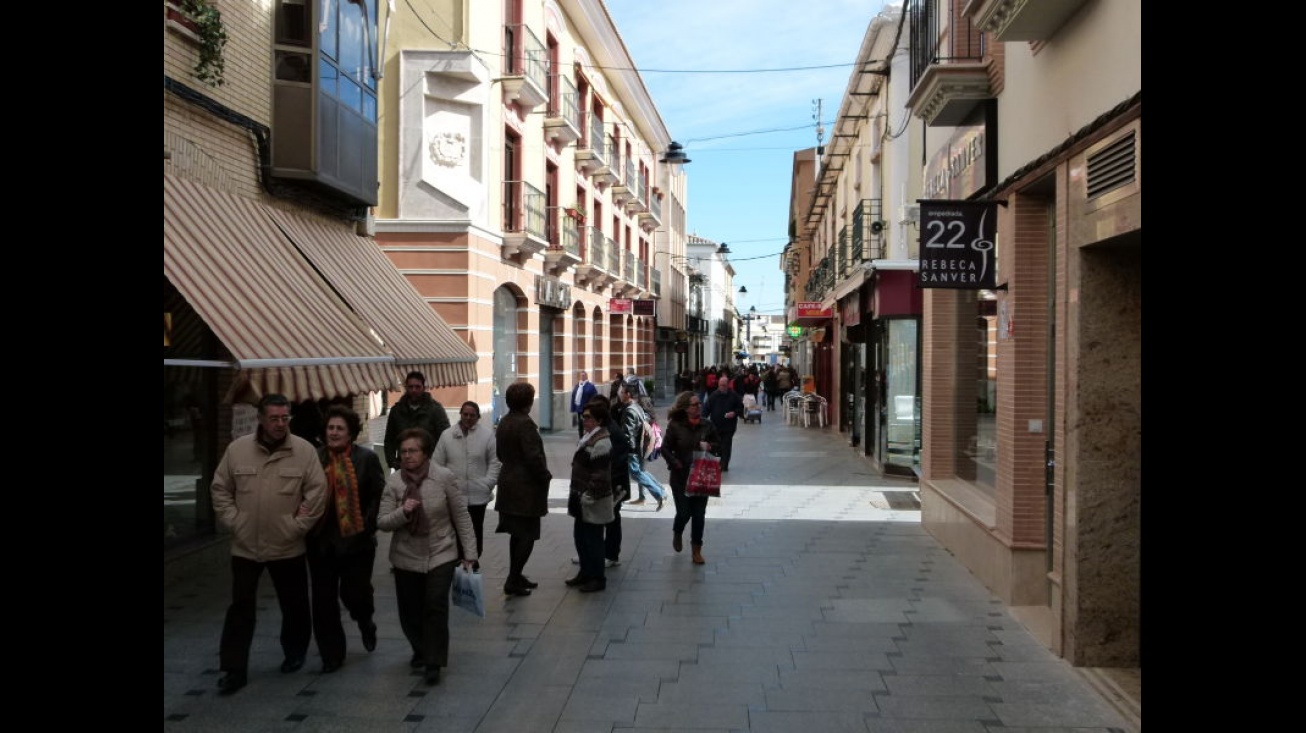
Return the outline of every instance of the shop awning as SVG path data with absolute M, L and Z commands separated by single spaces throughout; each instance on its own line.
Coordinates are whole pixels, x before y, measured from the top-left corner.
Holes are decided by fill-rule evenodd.
M 164 274 L 233 355 L 240 377 L 259 393 L 280 392 L 292 400 L 341 396 L 396 387 L 394 354 L 368 333 L 366 326 L 286 238 L 258 202 L 164 174 Z
M 402 383 L 406 374 L 413 370 L 422 371 L 429 387 L 460 386 L 476 380 L 477 354 L 450 327 L 387 258 L 374 241 L 296 214 L 269 209 L 268 213 L 291 241 L 345 301 L 371 328 L 394 355 L 397 368 L 396 381 Z

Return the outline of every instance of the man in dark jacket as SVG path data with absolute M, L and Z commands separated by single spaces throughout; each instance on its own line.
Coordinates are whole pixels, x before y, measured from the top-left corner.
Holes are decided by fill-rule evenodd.
M 578 428 L 578 437 L 583 437 L 585 430 L 580 417 L 584 405 L 594 396 L 598 393 L 597 387 L 589 381 L 587 371 L 581 370 L 579 374 L 579 379 L 571 394 L 571 405 L 570 410 L 574 418 L 574 422 Z
M 425 428 L 438 442 L 440 436 L 452 425 L 443 406 L 426 391 L 426 379 L 420 371 L 412 371 L 405 377 L 405 394 L 390 410 L 386 425 L 384 445 L 386 465 L 391 470 L 398 470 L 400 464 L 398 455 L 400 434 L 406 429 L 416 427 Z
M 733 438 L 737 428 L 739 418 L 744 410 L 742 395 L 732 388 L 728 379 L 723 377 L 718 380 L 716 391 L 710 394 L 703 407 L 703 414 L 715 427 L 720 437 L 720 454 L 721 472 L 728 471 L 732 450 Z

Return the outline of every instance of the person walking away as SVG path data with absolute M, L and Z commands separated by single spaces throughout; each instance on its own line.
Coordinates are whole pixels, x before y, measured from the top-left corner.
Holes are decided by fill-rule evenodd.
M 774 411 L 776 403 L 781 393 L 777 378 L 777 367 L 771 367 L 766 369 L 762 382 L 763 388 L 763 392 L 766 397 L 766 407 L 768 411 Z
M 405 378 L 405 393 L 395 405 L 390 408 L 386 424 L 384 445 L 386 465 L 392 472 L 398 470 L 401 463 L 398 453 L 399 435 L 408 428 L 419 427 L 425 429 L 438 441 L 451 424 L 443 405 L 433 398 L 427 390 L 425 376 L 420 371 L 410 371 Z
M 249 655 L 255 629 L 258 583 L 264 568 L 270 573 L 281 612 L 280 642 L 284 656 L 280 672 L 290 674 L 303 667 L 312 632 L 305 536 L 324 514 L 326 478 L 314 447 L 305 439 L 289 434 L 290 402 L 283 394 L 265 395 L 258 404 L 256 433 L 234 439 L 228 446 L 216 470 L 209 492 L 217 521 L 231 533 L 232 602 L 227 609 L 220 642 L 220 695 L 230 695 L 247 685 Z
M 571 394 L 571 401 L 570 410 L 572 414 L 574 423 L 578 429 L 578 436 L 583 434 L 584 430 L 579 417 L 584 405 L 594 396 L 598 393 L 597 387 L 588 380 L 588 373 L 583 370 L 579 372 L 579 379 Z
M 480 424 L 481 411 L 477 402 L 468 401 L 461 404 L 458 423 L 450 427 L 437 442 L 432 461 L 451 470 L 455 476 L 458 487 L 466 496 L 475 536 L 477 557 L 483 555 L 484 521 L 488 505 L 492 498 L 502 467 L 497 455 L 496 442 L 494 431 Z M 459 556 L 465 555 L 460 540 L 457 535 Z M 480 571 L 479 558 L 473 565 L 473 571 Z
M 739 417 L 743 414 L 744 406 L 740 393 L 731 388 L 729 380 L 723 379 L 718 381 L 718 389 L 709 398 L 703 408 L 703 414 L 714 426 L 720 438 L 721 472 L 728 471 L 732 455 L 733 439 L 738 425 Z
M 610 404 L 617 400 L 618 392 L 619 389 L 624 380 L 624 376 L 622 372 L 617 372 L 609 386 L 608 394 L 606 396 Z
M 657 511 L 662 510 L 666 493 L 658 480 L 645 470 L 644 458 L 649 430 L 649 417 L 636 399 L 635 387 L 627 381 L 619 392 L 619 401 L 614 414 L 617 425 L 612 438 L 614 445 L 620 441 L 625 443 L 628 451 L 624 468 L 627 469 L 628 483 L 632 481 L 638 486 L 638 498 L 630 502 L 633 506 L 645 504 L 645 490 L 652 494 L 657 503 Z M 614 450 L 614 459 L 618 451 Z
M 331 404 L 326 413 L 325 444 L 316 451 L 326 477 L 325 509 L 322 517 L 306 538 L 308 564 L 311 580 L 313 630 L 325 674 L 335 672 L 342 666 L 347 650 L 340 608 L 341 602 L 358 626 L 364 647 L 369 653 L 377 647 L 377 627 L 374 621 L 375 604 L 372 580 L 377 544 L 376 536 L 379 505 L 385 479 L 379 457 L 371 450 L 355 443 L 361 430 L 361 419 L 350 407 Z
M 671 485 L 676 514 L 673 523 L 673 550 L 680 553 L 683 548 L 682 534 L 686 525 L 690 526 L 693 563 L 705 564 L 701 552 L 705 528 L 705 514 L 709 496 L 688 496 L 685 491 L 695 451 L 716 453 L 719 449 L 720 439 L 714 426 L 701 416 L 701 401 L 694 392 L 681 392 L 668 412 L 662 447 L 662 455 L 669 468 Z
M 564 582 L 584 593 L 601 591 L 606 589 L 604 527 L 614 521 L 614 504 L 611 457 L 612 442 L 606 426 L 609 422 L 608 403 L 600 397 L 588 402 L 582 412 L 582 424 L 587 428 L 572 459 L 569 489 L 568 512 L 574 519 L 573 537 L 580 563 L 577 575 Z
M 464 568 L 470 570 L 478 559 L 474 549 L 475 537 L 465 495 L 458 489 L 453 472 L 430 461 L 436 441 L 424 428 L 410 428 L 400 433 L 400 470 L 388 477 L 381 501 L 378 519 L 378 528 L 394 533 L 390 545 L 389 558 L 393 567 L 396 596 L 401 627 L 413 650 L 410 667 L 424 670 L 427 685 L 438 685 L 441 668 L 448 666 L 450 593 L 455 567 L 459 561 L 457 535 L 463 549 L 461 559 Z
M 541 518 L 548 514 L 548 493 L 552 475 L 548 468 L 542 439 L 538 427 L 529 414 L 535 398 L 535 388 L 527 382 L 514 382 L 505 390 L 505 399 L 509 411 L 501 420 L 496 430 L 496 451 L 502 467 L 499 475 L 498 494 L 494 507 L 500 519 L 495 532 L 509 534 L 509 572 L 503 589 L 506 595 L 528 596 L 538 584 L 524 576 L 524 569 L 540 536 Z

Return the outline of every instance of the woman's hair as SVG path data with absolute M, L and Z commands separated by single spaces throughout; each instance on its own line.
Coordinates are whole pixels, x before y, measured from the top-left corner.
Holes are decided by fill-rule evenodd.
M 603 426 L 607 425 L 609 418 L 609 401 L 605 398 L 596 396 L 592 398 L 586 403 L 582 409 L 582 418 L 585 413 L 591 414 L 595 419 L 598 425 Z
M 357 413 L 349 407 L 344 405 L 334 404 L 328 408 L 323 425 L 324 429 L 326 424 L 333 418 L 337 417 L 343 419 L 346 425 L 351 441 L 356 441 L 361 429 L 361 420 Z
M 460 410 L 460 414 L 463 409 L 470 407 L 478 417 L 481 415 L 479 404 L 473 401 L 466 401 L 461 405 Z
M 422 452 L 429 458 L 432 454 L 435 446 L 435 440 L 429 431 L 423 428 L 417 427 L 405 429 L 399 436 L 399 445 L 410 439 L 417 439 Z
M 528 411 L 533 403 L 535 395 L 535 388 L 529 382 L 515 382 L 508 386 L 505 392 L 505 401 L 510 411 Z
M 691 401 L 697 395 L 692 391 L 684 391 L 677 395 L 672 405 L 668 410 L 667 418 L 668 422 L 685 416 Z

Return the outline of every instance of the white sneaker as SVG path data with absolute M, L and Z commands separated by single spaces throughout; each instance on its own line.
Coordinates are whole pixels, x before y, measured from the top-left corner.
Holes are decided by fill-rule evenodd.
M 619 560 L 612 560 L 610 559 L 605 561 L 605 568 L 612 568 L 620 565 L 621 564 Z

